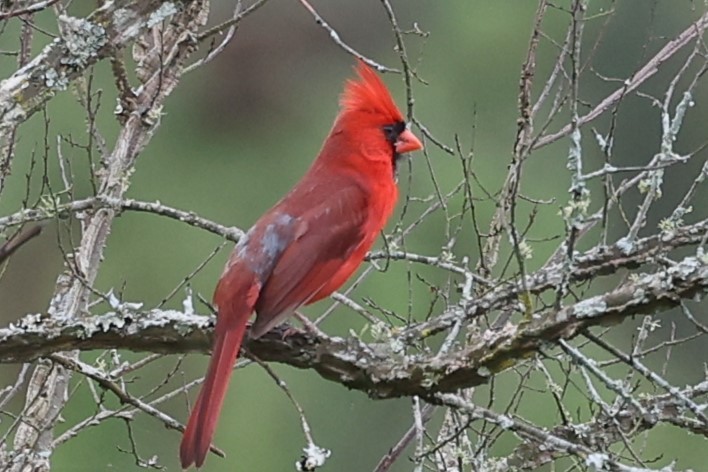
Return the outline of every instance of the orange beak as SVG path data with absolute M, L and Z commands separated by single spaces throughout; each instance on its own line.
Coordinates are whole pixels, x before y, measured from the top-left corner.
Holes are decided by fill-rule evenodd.
M 398 136 L 398 138 L 394 144 L 395 152 L 401 154 L 419 150 L 423 148 L 423 146 L 421 142 L 410 130 L 406 129 Z

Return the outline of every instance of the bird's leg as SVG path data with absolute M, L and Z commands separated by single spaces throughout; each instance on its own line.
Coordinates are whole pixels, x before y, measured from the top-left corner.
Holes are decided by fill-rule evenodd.
M 285 330 L 282 337 L 285 338 L 291 335 L 295 334 L 299 332 L 305 332 L 321 338 L 325 338 L 328 336 L 323 331 L 319 329 L 317 325 L 304 315 L 297 311 L 293 313 L 293 317 L 299 321 L 303 328 L 302 330 L 298 328 L 290 326 Z

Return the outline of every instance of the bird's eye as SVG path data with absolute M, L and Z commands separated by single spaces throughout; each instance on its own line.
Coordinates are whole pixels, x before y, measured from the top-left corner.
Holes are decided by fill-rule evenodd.
M 397 122 L 393 124 L 383 126 L 383 130 L 386 138 L 389 143 L 394 144 L 397 140 L 400 135 L 404 131 L 406 126 L 404 122 L 400 121 L 402 122 Z

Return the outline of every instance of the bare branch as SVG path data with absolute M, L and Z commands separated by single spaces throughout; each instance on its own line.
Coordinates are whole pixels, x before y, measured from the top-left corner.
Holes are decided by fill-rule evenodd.
M 659 71 L 662 65 L 677 53 L 692 40 L 700 37 L 708 26 L 708 13 L 704 15 L 687 28 L 673 40 L 668 42 L 664 47 L 618 89 L 604 99 L 589 112 L 578 119 L 578 126 L 582 126 L 594 120 L 611 108 L 614 104 L 628 93 L 636 89 Z M 557 132 L 539 137 L 533 145 L 533 149 L 541 148 L 571 133 L 572 129 L 571 125 L 567 125 Z

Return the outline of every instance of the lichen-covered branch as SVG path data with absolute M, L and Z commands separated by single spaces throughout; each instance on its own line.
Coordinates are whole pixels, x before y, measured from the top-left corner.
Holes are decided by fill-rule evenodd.
M 611 416 L 604 412 L 592 421 L 580 424 L 571 424 L 555 427 L 549 432 L 554 436 L 574 443 L 578 443 L 594 450 L 600 449 L 605 450 L 614 444 L 623 440 L 622 435 L 627 434 L 637 435 L 652 428 L 660 423 L 672 424 L 708 438 L 708 425 L 702 422 L 684 415 L 682 406 L 672 394 L 663 394 L 640 400 L 641 406 L 645 413 L 643 414 L 631 405 L 625 405 Z M 508 465 L 525 470 L 535 470 L 561 456 L 565 453 L 551 448 L 543 448 L 538 441 L 531 441 L 516 448 L 508 460 Z M 680 390 L 681 394 L 692 398 L 708 394 L 708 380 Z
M 173 15 L 183 8 L 188 2 L 184 0 L 149 0 L 137 2 L 125 0 L 118 0 L 105 3 L 86 18 L 60 17 L 68 34 L 55 40 L 48 45 L 30 62 L 0 83 L 0 143 L 4 142 L 5 134 L 9 129 L 22 123 L 58 92 L 66 90 L 71 82 L 80 76 L 92 65 L 110 55 L 112 51 L 126 46 L 148 28 Z
M 195 47 L 193 35 L 206 22 L 206 0 L 195 0 L 178 4 L 158 2 L 139 2 L 127 6 L 127 2 L 109 2 L 85 19 L 59 16 L 61 37 L 46 48 L 40 55 L 2 84 L 0 94 L 0 133 L 26 119 L 57 91 L 67 87 L 69 81 L 80 76 L 89 65 L 144 33 L 139 49 L 134 49 L 135 58 L 142 66 L 138 75 L 141 86 L 134 96 L 111 153 L 105 157 L 102 168 L 98 172 L 97 193 L 104 199 L 121 199 L 129 187 L 132 170 L 137 157 L 153 135 L 165 100 L 177 85 L 186 60 Z M 71 375 L 65 364 L 41 362 L 33 371 L 25 401 L 25 412 L 14 439 L 14 449 L 8 454 L 12 472 L 50 470 L 49 462 L 54 446 L 54 427 L 68 399 L 68 388 Z M 86 317 L 90 295 L 102 261 L 104 250 L 116 212 L 113 208 L 98 208 L 83 217 L 80 244 L 67 255 L 65 272 L 59 275 L 47 314 L 55 323 L 79 323 Z M 57 348 L 55 352 L 66 350 L 62 358 L 69 362 L 78 360 L 78 349 L 70 344 Z M 172 14 L 174 21 L 162 27 L 161 21 Z M 156 28 L 160 29 L 159 41 L 155 40 Z
M 695 257 L 687 257 L 673 267 L 640 277 L 611 291 L 582 301 L 520 325 L 508 324 L 500 329 L 487 331 L 474 337 L 464 346 L 444 356 L 410 355 L 396 354 L 390 346 L 396 342 L 365 343 L 356 338 L 318 337 L 304 333 L 291 334 L 283 339 L 283 330 L 276 330 L 260 339 L 246 343 L 247 350 L 262 360 L 280 362 L 299 368 L 313 369 L 323 377 L 378 398 L 386 398 L 417 395 L 426 398 L 435 393 L 451 391 L 485 383 L 495 374 L 513 366 L 537 352 L 539 348 L 555 340 L 572 338 L 582 330 L 595 326 L 621 322 L 635 314 L 659 311 L 678 304 L 681 300 L 703 295 L 708 288 L 708 264 Z M 69 349 L 87 350 L 116 348 L 165 353 L 208 352 L 214 319 L 170 310 L 139 311 L 125 306 L 119 310 L 84 319 L 46 319 L 40 315 L 27 316 L 17 323 L 0 330 L 0 362 L 16 362 L 32 360 L 58 351 Z
M 708 232 L 708 220 L 703 220 L 692 225 L 640 239 L 629 250 L 620 243 L 609 246 L 597 246 L 588 252 L 575 256 L 570 279 L 574 284 L 603 275 L 615 274 L 619 269 L 635 269 L 661 255 L 678 247 L 699 244 L 706 239 Z M 471 319 L 496 309 L 503 309 L 507 304 L 517 302 L 524 291 L 524 285 L 514 281 L 498 286 L 470 302 L 464 310 L 456 306 L 424 323 L 407 328 L 402 335 L 408 339 L 419 338 L 422 332 L 428 335 L 439 332 L 452 326 L 461 318 Z M 563 274 L 560 264 L 553 264 L 526 276 L 525 286 L 529 294 L 538 294 L 557 286 L 561 281 Z

